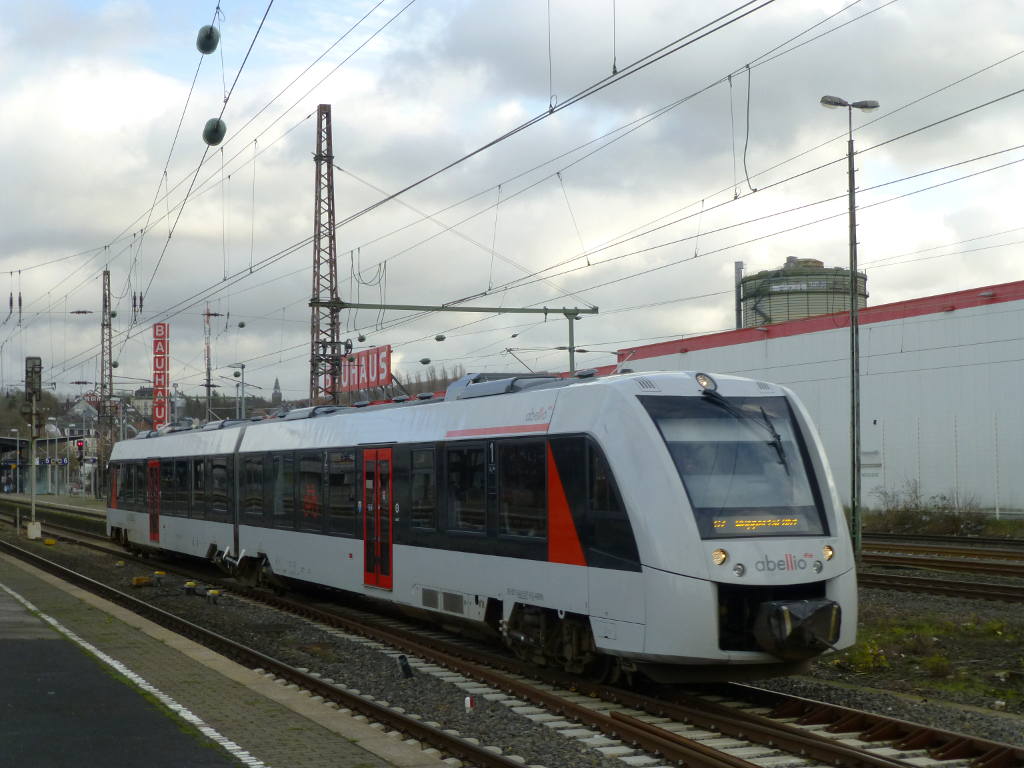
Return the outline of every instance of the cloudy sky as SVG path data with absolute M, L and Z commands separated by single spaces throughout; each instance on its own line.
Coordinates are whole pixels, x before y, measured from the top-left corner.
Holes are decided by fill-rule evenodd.
M 854 112 L 861 265 L 869 275 L 870 305 L 1021 279 L 1023 144 L 1024 20 L 1016 3 L 999 0 L 780 0 L 750 3 L 667 0 L 385 0 L 378 2 L 274 1 L 258 34 L 267 3 L 243 0 L 193 1 L 0 0 L 0 171 L 7 187 L 0 213 L 0 273 L 14 306 L 0 328 L 2 386 L 21 387 L 25 355 L 41 355 L 46 379 L 67 395 L 90 390 L 99 376 L 101 272 L 109 267 L 114 299 L 115 388 L 137 387 L 150 377 L 151 324 L 171 322 L 171 377 L 186 393 L 199 394 L 204 380 L 203 314 L 209 307 L 213 378 L 233 394 L 228 363 L 246 362 L 248 384 L 268 390 L 278 377 L 287 399 L 308 396 L 316 105 L 332 104 L 340 297 L 372 302 L 535 307 L 600 307 L 575 325 L 583 365 L 608 363 L 615 348 L 731 327 L 733 262 L 744 261 L 747 273 L 780 265 L 787 256 L 813 257 L 839 267 L 847 261 L 846 111 L 820 107 L 822 94 L 880 101 L 877 113 Z M 342 334 L 358 347 L 392 344 L 398 374 L 416 373 L 421 358 L 473 370 L 565 369 L 566 320 L 553 316 L 384 313 L 344 311 Z M 532 120 L 533 124 L 371 211 L 365 209 Z M 223 35 L 218 52 L 203 58 L 194 47 L 198 27 L 215 20 Z M 223 109 L 228 137 L 209 151 L 201 138 L 203 124 Z M 132 311 L 132 296 L 144 294 L 142 313 Z

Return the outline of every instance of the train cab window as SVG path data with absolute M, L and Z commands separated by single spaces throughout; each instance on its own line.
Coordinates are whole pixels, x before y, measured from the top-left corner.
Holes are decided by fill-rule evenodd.
M 484 532 L 486 527 L 486 467 L 484 446 L 453 447 L 447 449 L 448 524 L 450 529 L 463 531 Z
M 205 467 L 205 460 L 202 458 L 192 459 L 193 472 L 192 473 L 193 479 L 192 494 L 191 517 L 198 519 L 205 519 L 207 510 L 206 493 L 207 487 Z
M 356 507 L 355 453 L 351 451 L 329 451 L 327 455 L 327 529 L 329 533 L 353 534 L 355 529 Z
M 785 397 L 735 397 L 711 399 L 707 397 L 645 396 L 639 397 L 660 432 L 691 503 L 701 537 L 707 539 L 724 537 L 818 535 L 827 532 L 819 493 L 800 430 Z
M 521 442 L 517 441 L 498 444 L 498 487 L 499 533 L 505 535 L 540 537 L 546 536 L 547 519 L 546 460 L 546 444 L 542 441 Z
M 231 519 L 231 495 L 230 490 L 232 482 L 230 463 L 227 456 L 216 456 L 209 459 L 208 496 L 209 500 L 208 515 L 209 519 L 226 520 Z
M 436 484 L 434 448 L 418 449 L 412 451 L 411 504 L 411 523 L 413 527 L 436 529 Z
M 294 457 L 292 453 L 277 454 L 272 457 L 272 468 L 270 482 L 270 492 L 272 516 L 273 527 L 290 529 L 294 529 L 295 498 L 294 496 L 295 488 Z
M 246 523 L 253 524 L 259 524 L 262 520 L 264 513 L 264 463 L 262 455 L 248 455 L 243 458 L 242 469 L 242 513 Z
M 322 532 L 324 528 L 323 499 L 323 473 L 324 457 L 322 452 L 306 452 L 298 454 L 298 480 L 299 526 L 302 530 Z
M 162 459 L 160 462 L 160 480 L 159 478 L 161 500 L 160 507 L 161 514 L 176 516 L 180 514 L 174 493 L 173 486 L 173 481 L 174 475 L 172 459 Z

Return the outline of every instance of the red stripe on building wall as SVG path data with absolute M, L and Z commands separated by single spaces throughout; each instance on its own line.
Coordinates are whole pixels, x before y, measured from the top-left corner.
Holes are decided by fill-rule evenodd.
M 446 431 L 446 437 L 486 436 L 490 435 L 516 433 L 523 433 L 544 432 L 548 431 L 549 423 L 538 424 L 475 428 L 452 430 Z
M 618 350 L 618 359 L 628 361 L 748 343 L 761 340 L 786 337 L 849 327 L 849 312 L 842 312 L 761 326 L 679 339 L 640 347 Z M 859 323 L 863 325 L 983 306 L 1024 299 L 1024 281 L 1007 283 L 864 308 L 859 311 Z
M 586 565 L 582 549 L 565 493 L 550 446 L 548 444 L 547 452 L 548 488 L 547 492 L 548 510 L 548 558 L 549 562 L 577 565 Z

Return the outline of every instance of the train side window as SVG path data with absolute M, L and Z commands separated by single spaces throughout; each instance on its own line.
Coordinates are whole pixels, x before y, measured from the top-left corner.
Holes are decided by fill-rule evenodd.
M 230 495 L 229 491 L 231 480 L 230 469 L 227 456 L 215 456 L 210 458 L 208 483 L 209 489 L 209 499 L 208 518 L 219 520 L 228 520 L 230 516 L 229 509 Z
M 173 478 L 174 476 L 172 459 L 162 459 L 160 462 L 160 513 L 175 516 L 179 514 L 178 506 L 174 495 L 173 484 Z
M 355 529 L 356 507 L 356 489 L 355 454 L 351 451 L 329 451 L 327 461 L 328 483 L 327 516 L 328 532 L 352 535 Z
M 436 498 L 437 500 L 434 448 L 418 449 L 412 451 L 411 502 L 411 523 L 413 527 L 420 528 L 436 529 Z
M 205 519 L 207 510 L 206 495 L 207 485 L 206 481 L 205 462 L 203 458 L 192 458 L 193 472 L 192 503 L 192 517 L 198 519 Z
M 592 544 L 593 548 L 610 557 L 631 563 L 640 562 L 633 532 L 608 462 L 596 445 L 588 444 L 588 485 L 589 515 L 592 528 Z
M 176 513 L 182 516 L 188 516 L 189 512 L 189 492 L 190 488 L 189 467 L 189 463 L 187 460 L 177 459 L 174 461 L 173 472 L 172 487 L 177 511 Z
M 523 441 L 498 443 L 498 490 L 499 534 L 519 536 L 546 537 L 547 517 L 546 464 L 546 443 L 539 441 L 524 442 Z
M 315 452 L 305 452 L 298 454 L 298 496 L 300 529 L 309 531 L 322 532 L 324 527 L 323 505 L 322 501 L 323 487 L 323 474 L 324 456 L 321 451 Z
M 448 524 L 451 529 L 464 531 L 485 532 L 486 488 L 486 469 L 484 446 L 468 446 L 466 447 L 449 447 L 447 451 L 447 478 Z
M 294 457 L 292 453 L 275 454 L 272 459 L 271 494 L 272 504 L 273 526 L 279 528 L 294 529 L 295 502 L 294 498 L 295 484 Z
M 139 505 L 138 462 L 129 462 L 124 467 L 127 485 L 125 509 L 129 509 L 133 512 L 138 512 L 142 507 Z
M 242 513 L 248 524 L 255 524 L 261 522 L 264 512 L 264 464 L 262 455 L 248 455 L 243 457 L 242 472 Z
M 131 465 L 126 463 L 119 463 L 117 466 L 117 504 L 119 508 L 131 509 L 130 491 Z

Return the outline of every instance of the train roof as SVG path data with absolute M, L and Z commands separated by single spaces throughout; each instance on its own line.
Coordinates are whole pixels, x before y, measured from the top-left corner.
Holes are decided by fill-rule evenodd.
M 467 374 L 449 385 L 444 394 L 424 393 L 415 397 L 401 396 L 389 401 L 371 403 L 366 401 L 349 405 L 319 405 L 294 409 L 269 418 L 223 420 L 192 428 L 166 427 L 156 431 L 143 432 L 131 439 L 117 443 L 111 456 L 112 460 L 147 455 L 175 455 L 228 453 L 279 438 L 292 435 L 295 427 L 308 423 L 314 434 L 336 429 L 335 419 L 369 413 L 389 414 L 409 423 L 402 414 L 413 416 L 407 409 L 423 409 L 440 404 L 494 397 L 543 392 L 585 386 L 609 386 L 639 394 L 678 391 L 680 378 L 693 380 L 695 373 L 675 371 L 634 373 L 626 372 L 599 377 L 594 370 L 582 370 L 569 377 L 554 374 L 482 373 Z M 712 374 L 716 380 L 738 383 L 751 394 L 782 393 L 778 387 L 740 377 Z M 416 417 L 412 420 L 419 424 L 439 421 L 433 417 L 425 419 Z M 348 432 L 360 432 L 353 422 L 353 429 L 343 428 Z M 289 427 L 283 432 L 273 426 Z M 700 390 L 694 382 L 694 395 Z M 266 438 L 257 437 L 267 430 Z

